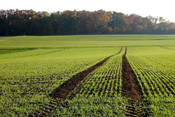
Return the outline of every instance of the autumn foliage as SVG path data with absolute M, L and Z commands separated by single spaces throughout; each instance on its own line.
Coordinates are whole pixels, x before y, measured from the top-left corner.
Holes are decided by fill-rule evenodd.
M 45 11 L 41 12 L 37 12 L 32 10 L 1 10 L 0 13 L 0 34 L 1 36 L 10 35 L 61 35 L 84 34 L 175 34 L 175 23 L 172 23 L 165 20 L 161 17 L 152 17 L 150 16 L 146 17 L 142 17 L 136 14 L 126 15 L 122 13 L 116 12 L 107 12 L 103 10 L 93 11 L 95 12 L 85 11 L 68 11 L 49 13 Z

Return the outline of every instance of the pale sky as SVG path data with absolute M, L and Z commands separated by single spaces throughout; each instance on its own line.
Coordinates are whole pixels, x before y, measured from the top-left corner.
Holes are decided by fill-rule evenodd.
M 32 9 L 36 11 L 46 11 L 51 12 L 69 10 L 82 10 L 93 11 L 102 9 L 106 11 L 112 11 L 121 12 L 125 14 L 133 14 L 131 13 L 137 14 L 143 16 L 149 16 L 147 15 L 156 16 L 161 16 L 170 21 L 175 22 L 175 0 L 0 0 L 0 9 L 23 9 L 27 10 L 28 9 Z

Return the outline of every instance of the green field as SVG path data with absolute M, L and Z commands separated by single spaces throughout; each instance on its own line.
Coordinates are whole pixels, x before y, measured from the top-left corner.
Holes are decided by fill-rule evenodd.
M 73 96 L 65 101 L 52 112 L 52 116 L 126 116 L 128 103 L 129 99 L 124 97 L 122 94 L 122 57 L 127 47 L 127 52 L 126 56 L 128 61 L 137 77 L 138 83 L 143 94 L 140 104 L 141 106 L 140 115 L 155 116 L 159 117 L 160 116 L 175 117 L 175 35 L 77 35 L 71 36 L 30 36 L 8 37 L 0 37 L 0 116 L 25 116 L 44 106 L 49 104 L 52 99 L 49 95 L 51 92 L 79 72 L 83 71 L 101 61 L 108 56 L 114 55 L 101 66 L 88 75 L 75 92 Z M 122 47 L 122 52 L 118 53 L 121 49 Z

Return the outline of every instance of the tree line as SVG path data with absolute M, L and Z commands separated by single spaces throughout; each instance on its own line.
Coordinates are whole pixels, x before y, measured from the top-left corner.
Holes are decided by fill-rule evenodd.
M 162 17 L 154 17 L 150 16 L 144 17 L 134 14 L 128 15 L 118 12 L 111 12 L 113 11 L 108 12 L 103 10 L 93 11 L 94 12 L 86 11 L 75 11 L 77 10 L 71 11 L 66 11 L 60 12 L 60 11 L 52 13 L 49 13 L 45 11 L 39 12 L 37 12 L 33 10 L 21 10 L 15 9 L 17 10 L 10 9 L 12 10 L 0 10 L 0 35 L 2 36 L 21 35 L 61 35 L 84 34 L 175 34 L 175 23 L 174 23 L 167 21 Z

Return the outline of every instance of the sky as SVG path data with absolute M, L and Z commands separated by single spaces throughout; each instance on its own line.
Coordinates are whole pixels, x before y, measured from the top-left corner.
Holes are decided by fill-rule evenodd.
M 58 11 L 71 10 L 75 10 L 79 11 L 82 10 L 93 11 L 102 9 L 103 10 L 108 11 L 112 11 L 121 12 L 125 14 L 136 14 L 144 17 L 150 15 L 156 17 L 163 17 L 167 20 L 172 21 L 170 22 L 175 22 L 175 0 L 0 0 L 0 9 L 6 9 L 4 10 L 11 9 L 21 9 L 25 10 L 32 9 L 36 11 L 48 11 L 49 13 Z

